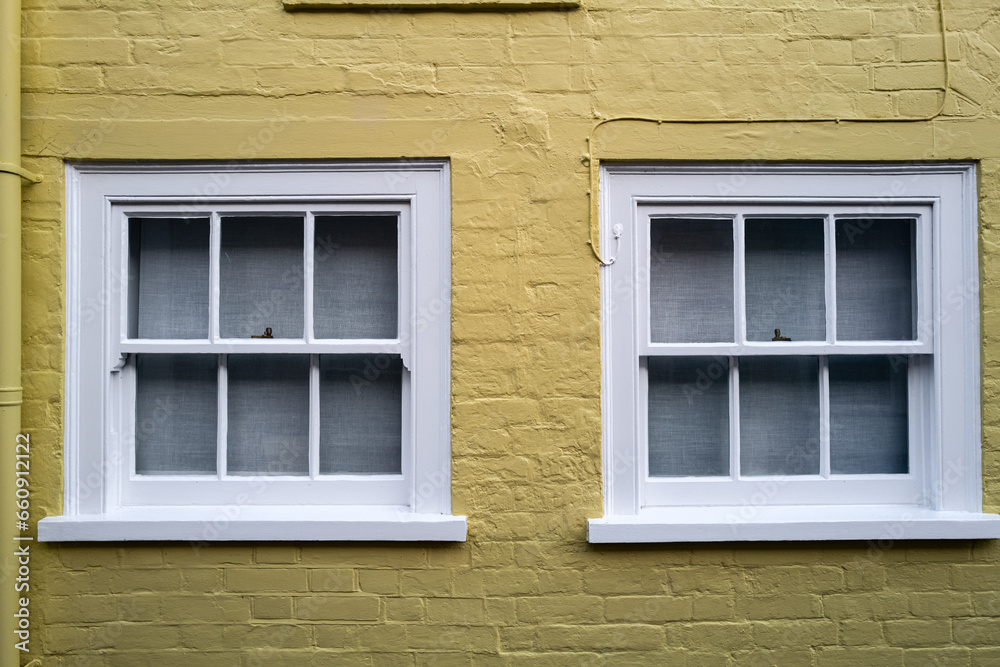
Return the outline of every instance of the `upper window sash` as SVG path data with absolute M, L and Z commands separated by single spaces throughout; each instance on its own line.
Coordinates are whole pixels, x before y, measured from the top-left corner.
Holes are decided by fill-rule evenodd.
M 857 200 L 849 204 L 791 204 L 784 206 L 769 204 L 710 205 L 646 203 L 636 204 L 632 241 L 636 259 L 634 271 L 637 353 L 642 356 L 675 355 L 732 355 L 929 354 L 933 352 L 933 327 L 931 313 L 932 257 L 930 236 L 933 207 L 927 201 L 902 204 Z M 670 253 L 670 248 L 652 248 L 651 239 L 653 220 L 669 220 L 727 222 L 732 224 L 733 247 L 732 278 L 732 318 L 734 328 L 729 342 L 691 343 L 653 341 L 650 318 L 652 291 L 652 254 L 658 252 Z M 747 317 L 745 220 L 762 218 L 792 220 L 806 218 L 823 220 L 824 255 L 823 262 L 826 319 L 824 340 L 794 340 L 777 345 L 769 341 L 752 341 L 747 339 Z M 836 227 L 838 222 L 910 219 L 915 220 L 914 249 L 914 290 L 912 305 L 915 311 L 914 337 L 910 339 L 865 340 L 839 339 L 837 333 Z
M 180 210 L 172 211 L 163 204 L 112 203 L 113 219 L 118 221 L 121 247 L 112 270 L 119 296 L 111 313 L 112 321 L 117 321 L 120 334 L 117 349 L 110 349 L 113 367 L 120 367 L 126 354 L 143 352 L 178 353 L 379 353 L 400 354 L 408 368 L 412 354 L 412 308 L 414 285 L 412 274 L 413 251 L 412 206 L 409 198 L 401 201 L 343 203 L 315 201 L 302 202 L 298 204 L 260 202 L 252 200 L 239 204 L 215 204 L 208 206 L 202 201 L 173 200 L 169 203 Z M 314 257 L 316 217 L 395 216 L 397 220 L 397 273 L 398 279 L 397 336 L 389 338 L 324 338 L 315 336 L 314 319 Z M 303 221 L 303 262 L 294 268 L 302 272 L 302 337 L 296 338 L 259 339 L 224 337 L 220 335 L 220 297 L 221 219 L 228 216 L 259 217 L 301 217 Z M 136 293 L 129 274 L 129 220 L 154 218 L 208 220 L 211 228 L 208 256 L 210 264 L 208 337 L 198 338 L 147 338 L 130 335 L 129 318 L 136 316 L 129 301 Z

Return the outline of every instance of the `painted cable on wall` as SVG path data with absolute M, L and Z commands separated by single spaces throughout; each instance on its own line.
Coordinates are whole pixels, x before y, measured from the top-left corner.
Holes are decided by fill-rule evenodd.
M 774 124 L 785 123 L 873 123 L 884 122 L 903 123 L 932 121 L 940 117 L 947 103 L 951 89 L 951 74 L 944 0 L 938 0 L 938 8 L 940 31 L 943 52 L 944 80 L 941 89 L 943 93 L 941 101 L 936 111 L 926 116 L 894 118 L 815 117 L 805 118 L 756 118 L 752 117 L 744 118 L 658 118 L 631 116 L 601 119 L 593 126 L 587 139 L 587 152 L 583 158 L 588 162 L 590 173 L 590 187 L 588 191 L 589 215 L 588 224 L 589 238 L 587 242 L 600 266 L 610 266 L 615 262 L 614 257 L 606 260 L 601 256 L 599 246 L 594 237 L 594 225 L 598 218 L 599 158 L 595 157 L 594 140 L 598 129 L 609 124 L 623 122 L 634 122 L 664 124 L 717 124 L 762 123 Z M 620 243 L 620 234 L 616 233 L 614 238 Z

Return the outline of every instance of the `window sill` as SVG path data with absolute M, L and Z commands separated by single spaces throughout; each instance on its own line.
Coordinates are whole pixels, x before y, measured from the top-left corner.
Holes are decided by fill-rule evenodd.
M 588 542 L 595 543 L 719 542 L 742 541 L 803 541 L 963 539 L 1000 539 L 1000 515 L 967 512 L 939 511 L 903 506 L 797 506 L 793 507 L 710 507 L 643 510 L 639 515 L 612 516 L 588 521 Z
M 38 522 L 38 539 L 43 542 L 98 541 L 438 541 L 460 542 L 466 540 L 467 524 L 465 516 L 414 514 L 405 507 L 311 507 L 293 506 L 247 507 L 226 506 L 222 507 L 190 508 L 186 507 L 130 508 L 107 514 L 47 517 Z
M 486 11 L 537 10 L 569 10 L 577 8 L 582 4 L 578 0 L 363 0 L 283 0 L 283 6 L 286 11 L 303 10 L 335 10 L 358 11 L 380 9 L 385 12 L 402 12 L 412 10 Z

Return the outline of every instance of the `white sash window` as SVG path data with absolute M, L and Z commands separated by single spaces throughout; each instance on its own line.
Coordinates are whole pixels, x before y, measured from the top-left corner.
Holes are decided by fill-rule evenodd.
M 464 539 L 464 517 L 450 517 L 449 452 L 449 226 L 445 163 L 400 164 L 69 166 L 69 308 L 66 514 L 43 522 L 43 539 Z
M 980 514 L 978 271 L 973 167 L 966 164 L 896 167 L 697 167 L 611 166 L 602 171 L 602 248 L 616 253 L 602 280 L 606 514 L 589 525 L 591 541 L 703 541 L 753 539 L 879 539 L 898 526 L 908 538 L 1000 535 L 998 517 Z

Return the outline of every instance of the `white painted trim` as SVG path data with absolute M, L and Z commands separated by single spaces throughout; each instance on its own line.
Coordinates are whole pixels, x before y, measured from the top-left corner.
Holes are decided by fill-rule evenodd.
M 68 400 L 72 396 L 81 396 L 80 375 L 70 370 L 80 367 L 81 351 L 81 337 L 79 331 L 82 304 L 81 291 L 81 269 L 82 253 L 72 253 L 67 251 L 65 284 L 66 296 L 65 378 L 64 395 L 65 400 L 64 435 L 64 513 L 77 515 L 84 509 L 80 507 L 79 458 L 75 453 L 80 449 L 80 428 L 71 428 L 71 425 L 80 425 L 80 400 Z M 65 172 L 67 212 L 80 210 L 81 204 L 80 173 L 66 165 Z M 80 224 L 71 224 L 67 213 L 66 238 L 66 249 L 80 247 L 82 231 Z
M 634 162 L 603 165 L 602 169 L 612 174 L 630 175 L 637 174 L 694 176 L 703 175 L 723 175 L 734 179 L 732 183 L 717 182 L 727 186 L 743 187 L 737 184 L 743 179 L 748 179 L 758 175 L 767 176 L 787 174 L 796 176 L 805 175 L 833 176 L 840 175 L 867 177 L 871 175 L 880 176 L 911 176 L 924 173 L 969 175 L 971 169 L 974 174 L 974 164 L 967 162 L 851 163 L 847 164 L 809 163 L 692 163 Z M 711 194 L 722 197 L 717 188 L 713 187 Z M 732 195 L 725 195 L 725 199 L 733 199 Z M 793 196 L 801 196 L 797 191 Z M 838 197 L 846 196 L 840 193 Z
M 304 224 L 303 285 L 304 289 L 303 312 L 304 323 L 303 328 L 304 338 L 306 342 L 311 344 L 315 340 L 314 327 L 314 282 L 315 260 L 314 254 L 315 246 L 315 213 L 310 210 L 305 212 Z
M 603 450 L 606 518 L 590 520 L 590 541 L 687 541 L 753 539 L 876 539 L 904 516 L 911 538 L 1000 537 L 1000 516 L 982 515 L 977 208 L 974 163 L 920 163 L 851 165 L 800 164 L 758 165 L 613 164 L 602 166 L 600 184 L 600 236 L 603 248 L 613 242 L 612 226 L 627 223 L 616 264 L 601 269 Z M 782 493 L 753 508 L 760 518 L 734 532 L 715 529 L 728 513 L 745 508 L 737 501 L 759 481 L 717 478 L 670 480 L 645 478 L 644 411 L 639 405 L 642 355 L 743 355 L 780 354 L 915 354 L 929 363 L 912 364 L 924 387 L 910 402 L 920 407 L 910 424 L 923 429 L 912 438 L 911 474 L 898 476 L 816 477 L 814 494 L 806 477 L 781 480 Z M 740 217 L 742 212 L 779 208 L 781 214 L 826 208 L 838 216 L 857 214 L 874 217 L 913 215 L 918 218 L 918 314 L 922 323 L 915 341 L 837 341 L 833 330 L 823 342 L 796 342 L 777 348 L 767 344 L 739 342 L 683 345 L 649 343 L 642 314 L 648 276 L 640 253 L 647 245 L 638 242 L 650 214 Z M 738 331 L 740 294 L 735 294 Z M 835 260 L 828 256 L 828 272 Z
M 218 400 L 217 409 L 217 436 L 216 447 L 217 463 L 216 480 L 224 480 L 228 474 L 228 431 L 229 427 L 228 420 L 228 357 L 224 354 L 218 354 L 217 391 Z
M 205 161 L 138 162 L 68 162 L 77 172 L 97 174 L 107 173 L 114 174 L 132 173 L 137 174 L 167 174 L 198 173 L 207 175 L 259 173 L 272 174 L 288 173 L 297 174 L 328 174 L 332 172 L 429 172 L 438 173 L 447 168 L 448 160 L 423 158 L 407 159 L 387 159 L 355 160 L 250 161 L 234 160 L 225 162 Z
M 210 250 L 209 259 L 210 263 L 209 340 L 211 344 L 217 344 L 220 339 L 221 325 L 220 321 L 221 313 L 221 243 L 222 233 L 221 216 L 218 211 L 212 211 L 210 218 Z M 131 352 L 138 351 L 128 349 L 129 341 L 123 341 L 121 348 L 123 352 Z
M 128 373 L 109 372 L 108 365 L 124 352 L 226 353 L 240 351 L 323 354 L 364 352 L 402 354 L 407 365 L 403 389 L 412 399 L 404 408 L 403 476 L 313 476 L 315 479 L 266 479 L 268 494 L 251 494 L 256 513 L 307 501 L 314 505 L 291 507 L 292 512 L 279 522 L 275 517 L 240 521 L 242 539 L 294 539 L 286 529 L 267 528 L 268 522 L 294 525 L 302 507 L 318 509 L 305 523 L 326 522 L 317 539 L 394 539 L 385 531 L 399 530 L 400 539 L 464 539 L 465 517 L 450 517 L 450 174 L 446 160 L 276 163 L 67 163 L 67 327 L 64 516 L 43 519 L 44 526 L 109 524 L 100 529 L 53 528 L 46 534 L 64 539 L 103 539 L 100 535 L 123 535 L 109 525 L 137 525 L 148 520 L 173 527 L 147 539 L 188 539 L 169 536 L 186 534 L 187 512 L 207 512 L 214 517 L 230 501 L 242 506 L 238 486 L 260 484 L 260 478 L 220 479 L 224 471 L 204 479 L 144 476 L 137 487 L 130 472 L 132 455 L 123 456 L 116 425 L 128 422 L 115 400 Z M 413 290 L 402 290 L 399 340 L 251 341 L 219 340 L 215 325 L 206 340 L 185 341 L 123 340 L 116 273 L 123 260 L 121 244 L 107 235 L 120 230 L 111 217 L 114 212 L 214 216 L 212 247 L 218 246 L 218 219 L 220 211 L 239 210 L 241 206 L 265 209 L 271 213 L 285 209 L 316 213 L 393 212 L 403 224 L 400 277 Z M 156 510 L 184 503 L 181 517 L 156 518 Z M 448 529 L 416 530 L 410 524 L 452 526 Z M 372 517 L 370 528 L 358 529 L 363 517 Z M 371 502 L 360 515 L 348 508 Z M 213 274 L 211 289 L 218 290 L 218 276 Z M 460 522 L 462 538 L 453 537 Z
M 365 339 L 337 340 L 322 340 L 311 343 L 296 339 L 275 339 L 263 341 L 231 339 L 222 339 L 215 343 L 194 339 L 161 340 L 145 339 L 126 342 L 119 346 L 122 352 L 131 353 L 160 353 L 215 354 L 246 353 L 261 354 L 278 353 L 282 354 L 293 353 L 310 354 L 315 353 L 364 354 L 400 354 L 401 346 L 399 342 L 391 340 Z
M 645 511 L 637 515 L 608 517 L 588 520 L 588 541 L 594 543 L 726 542 L 747 541 L 784 541 L 875 540 L 884 549 L 901 540 L 934 539 L 1000 539 L 1000 515 L 938 511 L 907 506 L 823 506 L 815 507 L 755 508 L 743 507 L 698 508 L 690 507 L 667 511 Z
M 979 224 L 963 225 L 962 235 L 964 267 L 963 274 L 966 278 L 968 291 L 966 295 L 967 302 L 973 305 L 964 315 L 968 319 L 964 324 L 962 346 L 966 351 L 965 374 L 976 379 L 975 383 L 968 383 L 973 398 L 964 402 L 965 417 L 964 422 L 968 431 L 963 443 L 965 448 L 962 459 L 975 461 L 975 465 L 968 468 L 965 496 L 961 505 L 972 511 L 982 511 L 982 458 L 981 443 L 982 439 L 981 396 L 981 348 L 979 262 Z M 962 191 L 963 219 L 978 221 L 978 209 L 977 178 L 975 169 L 970 167 L 962 173 Z
M 907 355 L 932 354 L 933 350 L 930 344 L 918 341 L 847 341 L 836 343 L 791 341 L 778 346 L 770 342 L 748 342 L 740 344 L 724 343 L 692 343 L 688 344 L 666 343 L 651 343 L 640 349 L 640 354 L 655 356 L 759 356 L 808 355 L 849 354 L 867 355 L 878 354 L 902 354 Z
M 309 478 L 315 480 L 319 477 L 320 437 L 319 429 L 320 425 L 320 359 L 318 354 L 311 354 L 309 359 L 309 442 L 308 440 Z
M 835 503 L 868 505 L 892 503 L 919 497 L 922 480 L 911 474 L 897 475 L 831 475 L 827 477 L 816 474 L 796 476 L 741 476 L 735 479 L 728 477 L 662 477 L 642 480 L 647 500 L 641 507 L 734 506 L 812 506 Z M 734 473 L 739 452 L 733 447 Z
M 467 522 L 464 516 L 418 514 L 408 511 L 408 507 L 380 508 L 343 506 L 333 509 L 310 506 L 262 507 L 125 509 L 111 514 L 47 517 L 38 522 L 38 539 L 42 542 L 89 541 L 164 541 L 181 540 L 195 542 L 236 541 L 465 541 L 467 532 Z

